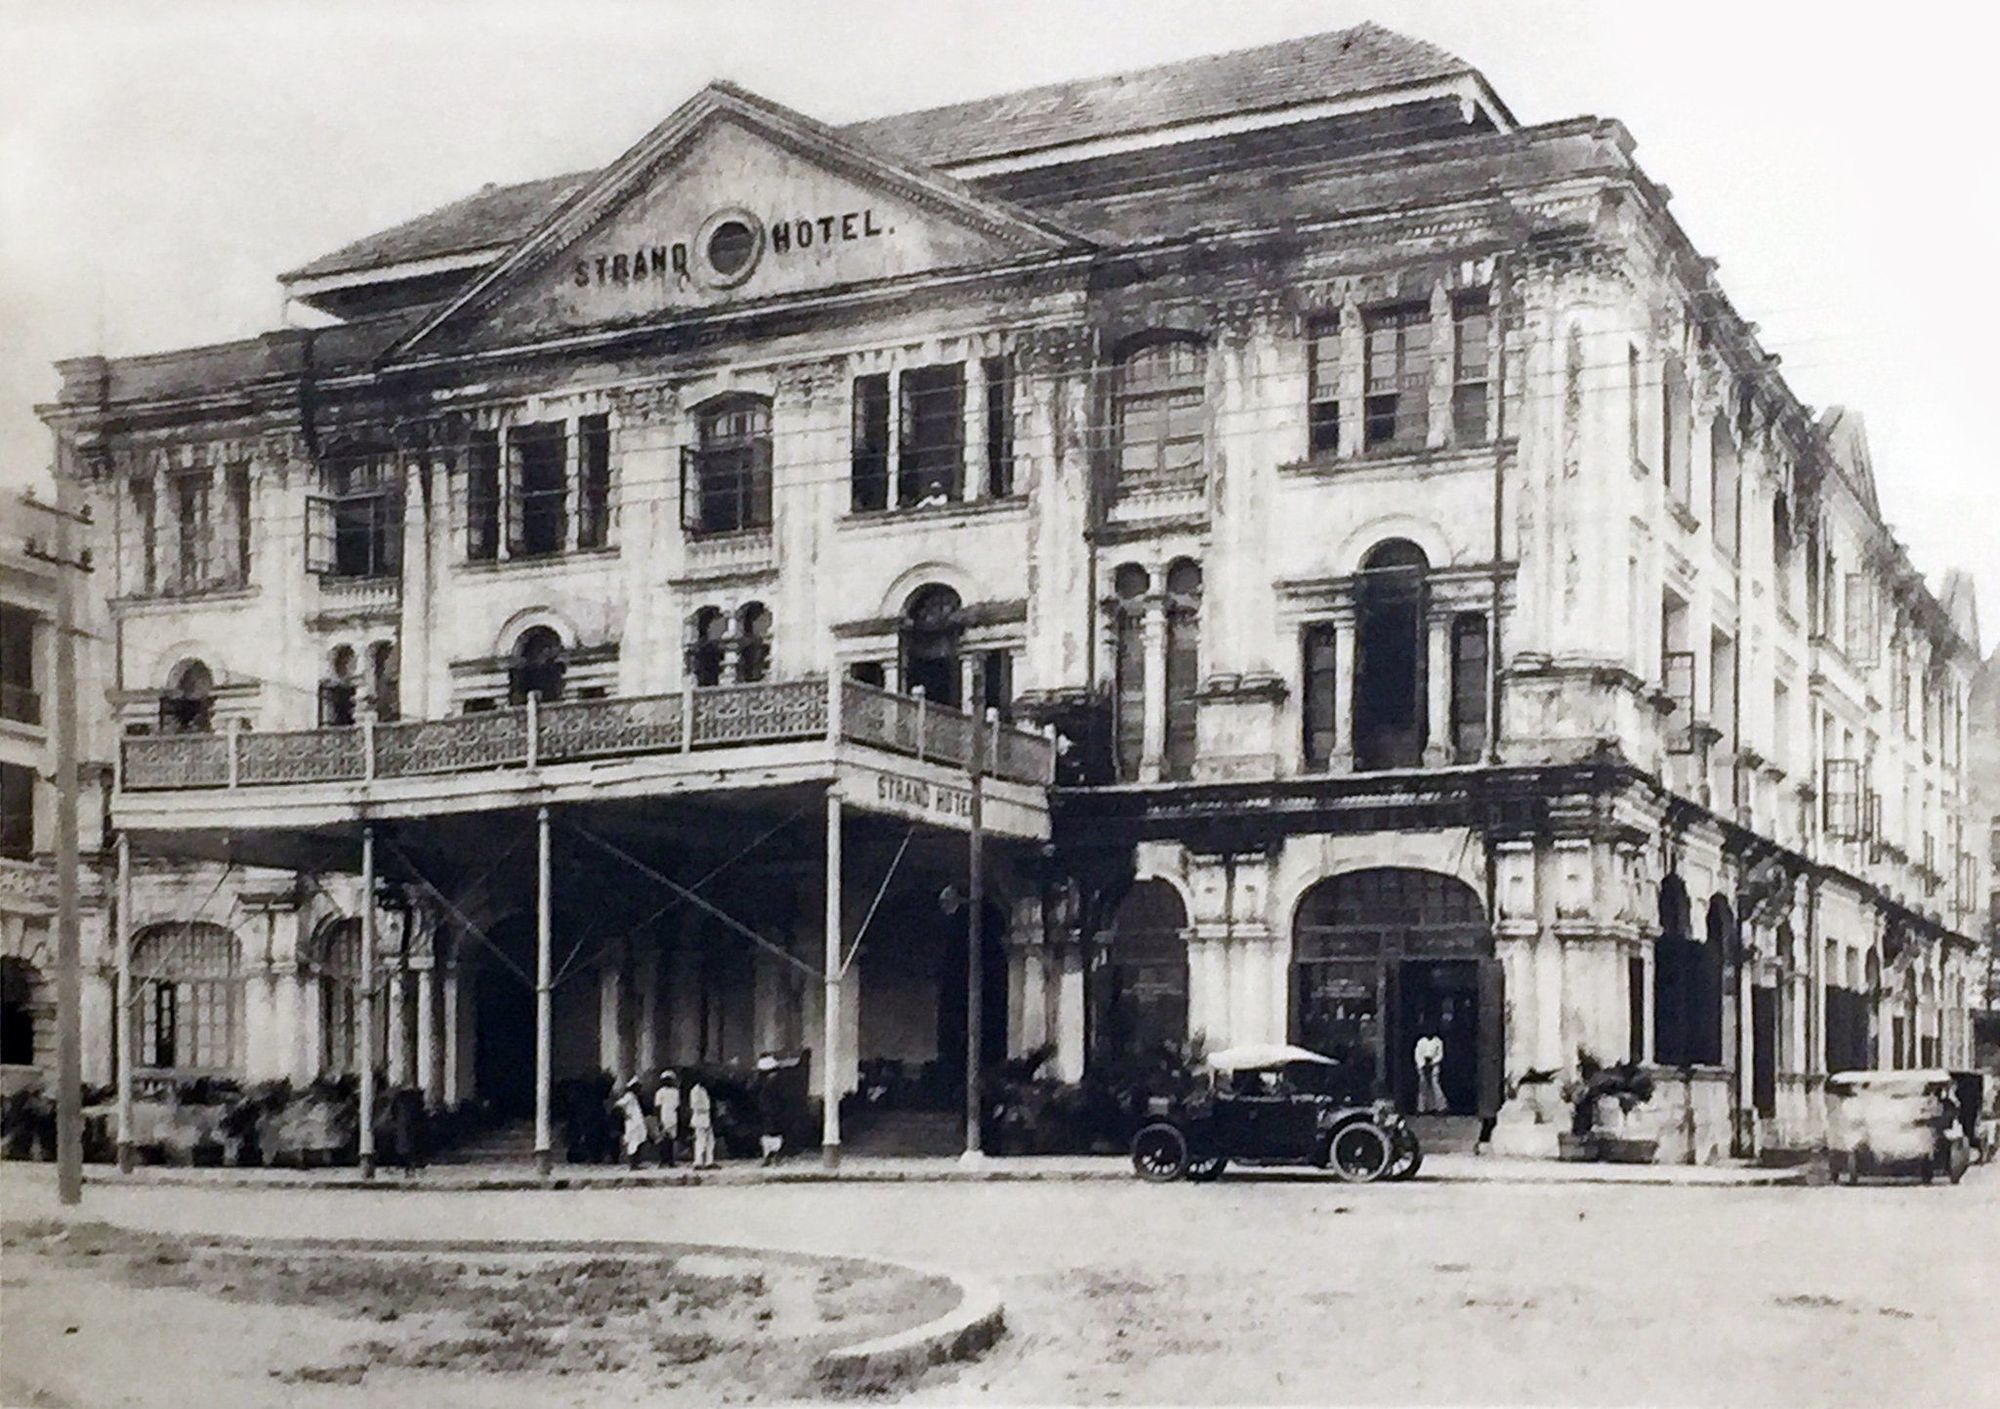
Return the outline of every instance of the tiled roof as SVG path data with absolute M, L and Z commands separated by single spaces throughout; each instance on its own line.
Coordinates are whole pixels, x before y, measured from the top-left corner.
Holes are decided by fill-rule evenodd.
M 943 107 L 867 120 L 841 129 L 842 134 L 904 161 L 936 166 L 1270 108 L 1330 100 L 1391 87 L 1474 74 L 1466 63 L 1436 46 L 1367 23 L 1349 29 L 1103 77 L 1053 84 Z M 581 172 L 482 191 L 335 251 L 281 277 L 288 282 L 508 245 L 528 234 L 551 210 L 598 173 Z
M 984 99 L 859 122 L 845 129 L 850 136 L 927 165 L 952 164 L 1254 111 L 1336 99 L 1396 86 L 1472 74 L 1469 64 L 1435 46 L 1366 22 L 1349 29 L 1096 78 L 1050 84 Z

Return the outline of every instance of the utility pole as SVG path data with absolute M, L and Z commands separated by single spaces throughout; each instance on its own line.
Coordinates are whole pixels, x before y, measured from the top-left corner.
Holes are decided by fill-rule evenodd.
M 58 571 L 55 640 L 56 713 L 55 728 L 57 794 L 56 843 L 58 894 L 57 941 L 57 1142 L 59 1199 L 66 1206 L 80 1203 L 82 1191 L 81 1021 L 81 975 L 79 922 L 78 725 L 79 718 L 76 658 L 76 594 L 79 577 L 91 570 L 88 554 L 71 553 L 71 524 L 90 522 L 87 514 L 72 509 L 70 480 L 58 473 L 53 507 L 24 494 L 22 502 L 53 517 L 55 548 L 49 549 L 36 538 L 26 544 L 27 555 L 52 564 Z

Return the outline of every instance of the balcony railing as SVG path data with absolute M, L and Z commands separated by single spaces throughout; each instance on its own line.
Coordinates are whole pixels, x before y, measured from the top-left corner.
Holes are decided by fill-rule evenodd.
M 830 734 L 831 698 L 824 679 L 714 687 L 668 694 L 554 702 L 434 719 L 274 733 L 249 732 L 130 737 L 122 740 L 121 787 L 132 792 L 368 781 L 826 739 Z M 839 713 L 841 739 L 962 769 L 971 763 L 974 718 L 963 711 L 843 679 Z M 1010 781 L 1047 784 L 1053 777 L 1054 747 L 1049 737 L 1003 723 L 987 737 L 986 770 Z

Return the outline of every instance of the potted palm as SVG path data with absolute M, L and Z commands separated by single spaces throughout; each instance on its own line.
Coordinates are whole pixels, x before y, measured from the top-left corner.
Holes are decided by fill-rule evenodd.
M 1633 1061 L 1604 1065 L 1587 1052 L 1579 1051 L 1578 1075 L 1562 1089 L 1571 1107 L 1571 1130 L 1557 1134 L 1559 1159 L 1572 1162 L 1595 1161 L 1626 1163 L 1652 1163 L 1657 1152 L 1657 1140 L 1627 1137 L 1615 1129 L 1606 1129 L 1606 1116 L 1611 1114 L 1613 1124 L 1621 1124 L 1623 1116 L 1652 1098 L 1653 1084 L 1650 1074 Z

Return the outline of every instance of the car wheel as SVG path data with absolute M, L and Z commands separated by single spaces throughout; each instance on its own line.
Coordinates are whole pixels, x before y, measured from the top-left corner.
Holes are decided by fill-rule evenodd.
M 1373 1122 L 1358 1120 L 1342 1127 L 1333 1134 L 1329 1143 L 1327 1163 L 1342 1179 L 1351 1182 L 1371 1182 L 1382 1176 L 1390 1166 L 1393 1154 L 1388 1134 Z
M 1226 1156 L 1213 1156 L 1207 1158 L 1193 1161 L 1187 1166 L 1186 1177 L 1192 1182 L 1212 1182 L 1219 1179 L 1227 1164 Z
M 1418 1136 L 1405 1125 L 1392 1132 L 1392 1159 L 1383 1177 L 1395 1181 L 1405 1181 L 1414 1178 L 1422 1167 L 1423 1155 Z
M 1135 1170 L 1141 1178 L 1149 1182 L 1171 1182 L 1184 1176 L 1189 1170 L 1189 1154 L 1186 1139 L 1178 1129 L 1170 1125 L 1156 1124 L 1142 1128 L 1134 1138 L 1132 1149 L 1132 1159 Z

